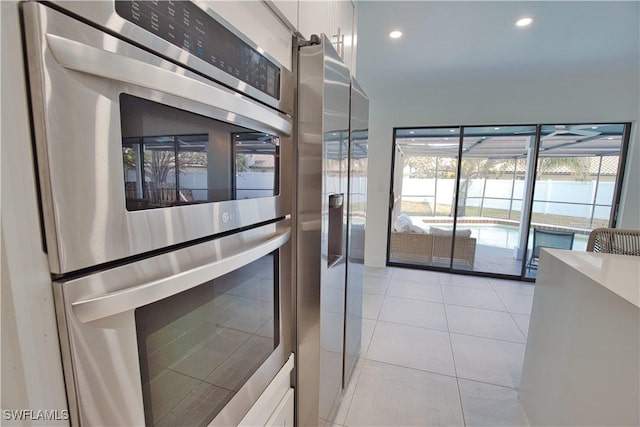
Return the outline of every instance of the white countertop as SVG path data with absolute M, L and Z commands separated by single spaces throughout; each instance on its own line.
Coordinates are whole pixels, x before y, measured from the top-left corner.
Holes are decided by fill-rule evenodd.
M 640 373 L 640 257 L 547 249 L 541 255 L 535 288 L 519 393 L 520 400 L 531 424 L 537 426 L 640 426 L 638 377 Z
M 564 262 L 582 274 L 605 287 L 636 306 L 640 308 L 640 257 L 636 256 L 631 256 L 572 251 L 553 249 L 542 249 L 558 259 Z

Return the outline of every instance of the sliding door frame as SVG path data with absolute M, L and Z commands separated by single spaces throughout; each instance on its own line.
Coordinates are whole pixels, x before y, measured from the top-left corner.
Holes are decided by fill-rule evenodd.
M 392 131 L 392 146 L 390 174 L 390 185 L 388 211 L 386 260 L 386 266 L 408 268 L 482 277 L 507 279 L 534 282 L 535 278 L 525 277 L 530 230 L 538 171 L 538 164 L 542 133 L 542 126 L 555 125 L 547 122 L 535 124 L 467 125 L 394 127 Z M 458 220 L 460 182 L 462 167 L 465 128 L 475 127 L 535 126 L 534 151 L 530 153 L 532 157 L 528 163 L 532 165 L 533 171 L 527 171 L 532 177 L 532 184 L 529 192 L 523 195 L 520 223 L 526 221 L 526 235 L 524 251 L 521 261 L 520 275 L 457 269 L 453 268 L 453 264 L 455 252 L 455 238 L 452 239 L 449 267 L 420 264 L 409 264 L 391 260 L 391 236 L 393 225 L 393 213 L 397 199 L 403 197 L 394 193 L 396 158 L 396 151 L 400 149 L 397 143 L 396 136 L 398 130 L 417 129 L 434 129 L 455 128 L 459 129 L 458 148 L 458 154 L 456 167 L 454 205 L 452 206 L 453 216 L 452 236 L 455 236 Z M 626 172 L 626 164 L 632 124 L 628 122 L 591 122 L 599 125 L 620 124 L 624 125 L 621 141 L 620 152 L 609 221 L 609 227 L 615 227 L 618 221 L 621 194 Z M 586 123 L 560 123 L 567 126 L 578 126 Z M 514 172 L 517 167 L 517 158 L 514 167 Z M 434 210 L 438 201 L 434 200 Z M 511 202 L 513 204 L 513 193 Z

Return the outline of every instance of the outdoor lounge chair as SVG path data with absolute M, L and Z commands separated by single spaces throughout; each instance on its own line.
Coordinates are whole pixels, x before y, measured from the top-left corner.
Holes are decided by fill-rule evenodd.
M 629 230 L 609 228 L 599 228 L 593 230 L 590 234 L 586 250 L 589 252 L 594 252 L 615 254 L 640 256 L 640 230 Z
M 441 235 L 400 232 L 392 232 L 390 238 L 390 256 L 391 260 L 434 265 L 444 266 L 448 267 L 451 260 L 451 245 L 454 240 L 451 235 Z M 475 257 L 476 238 L 456 235 L 454 253 L 453 266 L 457 268 L 473 269 Z
M 547 231 L 538 229 L 534 229 L 533 242 L 533 249 L 529 260 L 526 266 L 527 270 L 537 269 L 539 264 L 540 250 L 543 248 L 572 249 L 575 233 L 571 232 L 563 232 Z

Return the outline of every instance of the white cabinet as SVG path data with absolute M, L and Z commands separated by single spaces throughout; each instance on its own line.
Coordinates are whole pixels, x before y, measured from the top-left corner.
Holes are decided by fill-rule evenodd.
M 356 31 L 356 10 L 352 0 L 326 0 L 322 1 L 310 0 L 260 0 L 238 1 L 207 0 L 202 3 L 225 20 L 251 41 L 290 70 L 292 66 L 292 33 L 297 31 L 308 40 L 312 34 L 325 34 L 333 44 L 347 66 L 355 75 L 355 65 L 357 38 Z
M 331 40 L 344 62 L 351 71 L 354 74 L 354 44 L 354 7 L 353 3 L 349 0 L 339 0 L 332 2 L 333 10 L 331 14 L 332 19 L 331 28 Z
M 303 0 L 299 2 L 299 24 L 298 31 L 308 40 L 312 34 L 324 34 L 329 38 L 331 38 L 332 31 L 331 24 L 332 2 L 328 1 L 305 1 Z
M 354 74 L 355 70 L 355 10 L 353 2 L 349 0 L 313 1 L 299 1 L 298 30 L 307 40 L 313 34 L 319 34 L 324 33 L 333 44 L 345 63 Z
M 266 427 L 294 427 L 294 389 L 290 388 L 285 395 L 271 417 L 266 423 Z
M 298 18 L 298 12 L 299 2 L 296 0 L 266 0 L 267 4 L 271 6 L 274 10 L 285 22 L 288 25 L 294 30 L 298 29 L 299 25 Z
M 292 69 L 292 32 L 265 2 L 256 0 L 246 1 L 209 1 L 202 2 L 208 7 L 234 27 L 243 35 L 290 70 Z
M 294 423 L 294 389 L 290 387 L 290 376 L 294 366 L 294 356 L 292 353 L 284 366 L 275 377 L 243 419 L 239 422 L 239 427 L 255 427 L 259 426 L 272 427 L 293 427 Z

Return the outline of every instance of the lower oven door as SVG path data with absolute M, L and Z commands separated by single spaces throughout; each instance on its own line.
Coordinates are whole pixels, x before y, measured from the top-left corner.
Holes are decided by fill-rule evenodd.
M 246 413 L 286 361 L 291 351 L 291 276 L 290 219 L 281 221 L 83 277 L 54 283 L 71 413 L 75 425 L 236 425 Z

